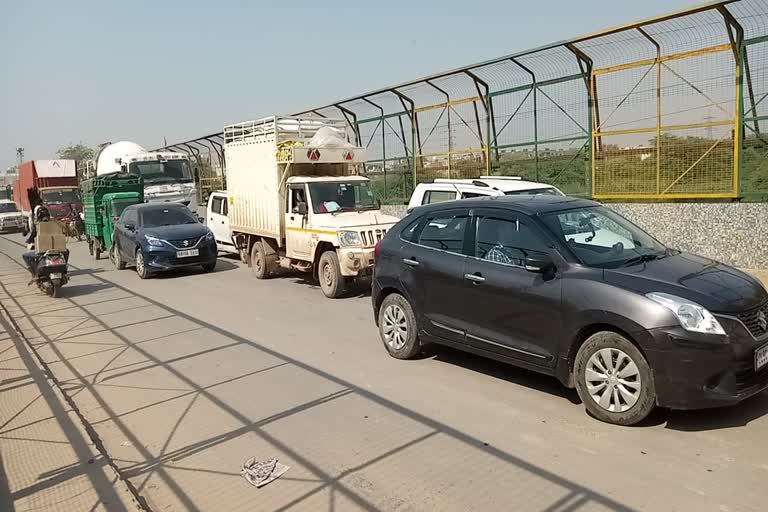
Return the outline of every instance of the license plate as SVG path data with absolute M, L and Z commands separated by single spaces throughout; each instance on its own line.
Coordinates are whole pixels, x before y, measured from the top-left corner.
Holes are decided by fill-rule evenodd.
M 759 370 L 767 364 L 768 364 L 768 344 L 756 349 L 755 356 L 755 371 Z
M 178 259 L 179 258 L 184 258 L 198 256 L 199 254 L 199 250 L 197 249 L 190 249 L 192 250 L 187 250 L 177 251 L 176 255 Z
M 62 278 L 62 274 L 60 273 L 51 273 L 50 276 L 51 279 L 60 279 Z

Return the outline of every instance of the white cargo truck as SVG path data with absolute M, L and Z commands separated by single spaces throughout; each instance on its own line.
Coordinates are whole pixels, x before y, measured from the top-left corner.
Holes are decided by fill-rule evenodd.
M 345 121 L 313 117 L 270 117 L 264 119 L 231 125 L 224 128 L 227 179 L 228 218 L 232 238 L 237 248 L 249 263 L 257 278 L 263 279 L 270 276 L 280 267 L 313 273 L 319 280 L 322 291 L 328 298 L 340 297 L 349 279 L 369 275 L 372 269 L 375 245 L 399 219 L 383 215 L 367 179 L 358 173 L 365 161 L 365 149 L 351 144 L 347 141 Z

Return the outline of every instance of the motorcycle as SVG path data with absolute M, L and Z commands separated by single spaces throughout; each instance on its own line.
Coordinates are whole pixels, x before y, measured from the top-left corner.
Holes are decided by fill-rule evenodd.
M 69 279 L 67 275 L 67 259 L 66 255 L 63 251 L 53 250 L 49 250 L 42 254 L 39 254 L 37 262 L 35 266 L 35 271 L 33 280 L 42 292 L 51 297 L 56 297 L 61 287 L 67 283 Z
M 62 219 L 62 231 L 65 236 L 81 241 L 85 230 L 84 221 L 77 215 L 73 216 L 69 216 Z

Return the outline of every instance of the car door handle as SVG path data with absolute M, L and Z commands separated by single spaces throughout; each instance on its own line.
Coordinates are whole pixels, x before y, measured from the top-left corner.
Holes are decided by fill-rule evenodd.
M 474 274 L 466 274 L 465 273 L 464 278 L 473 282 L 474 283 L 481 283 L 485 281 L 485 278 L 480 275 Z
M 420 265 L 421 264 L 417 261 L 413 259 L 404 258 L 403 261 L 406 265 L 408 265 L 412 267 L 416 267 Z

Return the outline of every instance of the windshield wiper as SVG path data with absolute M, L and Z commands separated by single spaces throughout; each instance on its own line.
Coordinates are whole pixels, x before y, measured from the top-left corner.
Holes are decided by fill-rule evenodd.
M 660 259 L 668 255 L 666 251 L 661 254 L 652 253 L 640 255 L 625 261 L 625 262 L 621 265 L 625 267 L 656 260 Z

